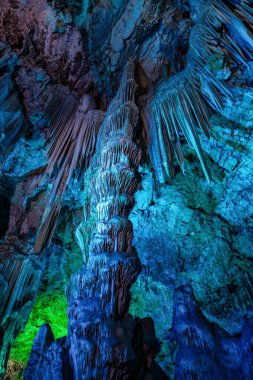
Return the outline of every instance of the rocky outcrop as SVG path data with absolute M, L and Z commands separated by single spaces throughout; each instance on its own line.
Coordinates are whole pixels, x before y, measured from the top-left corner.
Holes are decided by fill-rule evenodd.
M 43 0 L 36 2 L 30 0 L 26 2 L 12 1 L 4 1 L 1 7 L 0 17 L 1 31 L 0 35 L 2 40 L 6 42 L 21 55 L 24 62 L 24 66 L 29 68 L 35 65 L 44 69 L 51 77 L 55 82 L 67 85 L 81 95 L 93 87 L 89 67 L 86 56 L 84 43 L 81 32 L 73 25 L 71 13 L 64 13 L 51 6 L 50 2 Z
M 7 153 L 11 151 L 19 139 L 25 132 L 28 126 L 28 123 L 25 117 L 18 95 L 17 88 L 13 79 L 15 66 L 18 66 L 18 56 L 10 49 L 8 45 L 0 41 L 0 112 L 1 110 L 0 119 L 0 136 L 1 148 L 0 153 L 2 162 Z
M 33 257 L 26 257 L 17 253 L 10 254 L 8 247 L 5 252 L 1 246 L 1 259 L 0 264 L 1 274 L 0 279 L 1 289 L 1 306 L 0 310 L 1 322 L 0 330 L 1 340 L 0 371 L 0 377 L 4 374 L 7 363 L 9 353 L 13 342 L 21 328 L 23 328 L 30 314 L 39 286 L 43 267 L 43 263 L 39 258 Z
M 98 89 L 101 96 L 102 97 L 114 94 L 119 82 L 121 73 L 126 61 L 134 56 L 140 62 L 147 74 L 152 84 L 155 83 L 162 78 L 166 70 L 171 71 L 172 68 L 178 70 L 183 63 L 185 52 L 187 49 L 189 30 L 189 19 L 185 21 L 182 16 L 183 12 L 183 7 L 175 0 L 171 1 L 143 0 L 137 2 L 133 0 L 129 1 L 123 0 L 118 1 L 111 1 L 92 3 L 85 9 L 82 15 L 82 19 L 83 25 L 88 34 L 88 55 L 98 75 Z M 179 32 L 182 37 L 179 44 L 178 37 Z M 106 77 L 102 74 L 106 72 Z
M 43 324 L 45 325 L 42 325 L 34 341 L 32 349 L 32 354 L 31 354 L 29 359 L 28 368 L 26 371 L 24 376 L 28 379 L 32 378 L 32 376 L 36 373 L 38 376 L 38 372 L 39 368 L 37 368 L 42 355 L 54 341 L 54 336 L 52 331 L 49 325 L 47 324 Z
M 174 308 L 172 328 L 173 335 L 178 347 L 175 360 L 175 379 L 232 379 L 250 379 L 253 375 L 253 364 L 252 343 L 253 321 L 251 315 L 245 315 L 242 326 L 242 330 L 236 336 L 232 336 L 222 329 L 216 324 L 208 321 L 202 312 L 194 296 L 190 284 L 176 289 L 174 297 Z

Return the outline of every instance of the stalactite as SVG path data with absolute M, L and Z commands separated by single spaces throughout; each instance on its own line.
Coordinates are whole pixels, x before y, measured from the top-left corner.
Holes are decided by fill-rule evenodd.
M 253 13 L 252 2 L 242 1 L 236 4 L 236 12 L 232 11 L 224 1 L 214 0 L 207 2 L 200 0 L 191 0 L 190 4 L 192 12 L 196 17 L 195 25 L 191 30 L 186 68 L 159 85 L 156 91 L 151 105 L 147 105 L 146 116 L 150 121 L 150 131 L 151 137 L 150 152 L 158 180 L 163 183 L 173 175 L 173 158 L 174 154 L 184 172 L 184 160 L 180 144 L 183 135 L 190 147 L 195 150 L 203 168 L 207 180 L 211 181 L 211 175 L 200 143 L 199 132 L 202 130 L 208 138 L 209 120 L 207 104 L 216 110 L 221 110 L 225 99 L 232 98 L 229 89 L 220 81 L 215 78 L 208 67 L 208 59 L 214 54 L 219 54 L 234 62 L 247 66 L 247 60 L 252 59 L 253 43 L 251 22 Z M 226 28 L 221 38 L 221 27 Z
M 1 248 L 1 256 L 0 267 L 1 271 L 0 278 L 0 318 L 1 322 L 0 327 L 0 333 L 1 337 L 0 346 L 0 378 L 4 373 L 8 358 L 8 357 L 13 341 L 16 337 L 19 330 L 24 327 L 25 323 L 29 316 L 38 288 L 42 274 L 43 268 L 43 261 L 38 258 L 27 257 L 16 254 L 10 254 L 10 252 L 3 252 Z
M 12 53 L 7 45 L 0 43 L 0 152 L 4 160 L 12 149 L 15 153 L 2 180 L 10 176 L 16 184 L 15 202 L 8 196 L 11 206 L 6 212 L 0 267 L 0 333 L 2 348 L 0 359 L 0 378 L 3 374 L 10 346 L 27 319 L 37 292 L 43 268 L 43 251 L 55 233 L 63 203 L 71 217 L 78 207 L 78 224 L 81 218 L 81 201 L 75 201 L 84 188 L 79 184 L 85 175 L 84 216 L 76 232 L 84 257 L 84 264 L 72 278 L 67 289 L 69 325 L 68 336 L 54 341 L 49 326 L 42 326 L 35 340 L 24 379 L 137 379 L 160 379 L 167 378 L 154 360 L 160 348 L 151 318 L 140 319 L 129 316 L 130 289 L 142 268 L 133 244 L 133 226 L 129 218 L 135 203 L 135 194 L 140 185 L 139 163 L 146 162 L 140 148 L 147 149 L 148 129 L 150 140 L 150 156 L 157 179 L 161 184 L 176 175 L 175 160 L 186 173 L 183 142 L 196 151 L 206 177 L 210 182 L 211 174 L 204 152 L 212 146 L 199 136 L 201 132 L 209 139 L 209 118 L 210 108 L 219 112 L 232 96 L 229 87 L 240 80 L 243 88 L 252 82 L 253 16 L 252 0 L 137 1 L 103 2 L 46 0 L 32 1 L 4 0 L 0 10 L 0 33 L 16 52 Z M 176 379 L 229 379 L 231 372 L 237 380 L 252 378 L 252 323 L 249 316 L 238 336 L 230 336 L 215 324 L 207 321 L 194 298 L 191 287 L 187 286 L 176 290 L 173 332 L 178 349 L 176 357 Z M 165 260 L 194 276 L 193 269 L 203 271 L 198 261 L 221 263 L 205 255 L 209 247 L 204 247 L 203 257 L 196 257 L 193 244 L 199 244 L 199 240 L 188 226 L 191 215 L 202 215 L 203 225 L 218 213 L 223 230 L 213 236 L 229 246 L 227 255 L 245 255 L 245 247 L 239 253 L 239 235 L 244 243 L 251 230 L 244 228 L 246 218 L 235 226 L 222 218 L 237 209 L 229 203 L 240 203 L 226 195 L 215 210 L 213 199 L 222 191 L 206 193 L 198 200 L 191 188 L 196 170 L 187 184 L 179 178 L 180 190 L 164 188 L 165 194 L 188 198 L 185 204 L 176 202 L 171 207 L 174 241 L 168 243 L 172 253 L 178 243 L 178 264 L 172 255 Z M 233 286 L 222 281 L 214 273 L 215 289 L 208 285 L 205 311 L 215 318 L 229 320 L 228 311 L 247 308 L 253 295 L 249 266 L 243 265 L 241 281 L 244 290 L 237 300 L 238 290 L 223 300 Z M 167 213 L 153 194 L 137 212 L 153 221 L 155 213 Z M 249 163 L 250 147 L 244 144 L 246 160 L 237 147 L 236 130 L 232 130 L 233 138 L 225 142 L 236 154 L 235 167 Z M 19 153 L 26 155 L 31 152 L 32 171 L 15 169 Z M 140 98 L 143 94 L 150 102 L 143 110 L 145 132 L 138 131 Z M 224 171 L 222 186 L 234 187 L 224 167 L 216 168 L 221 162 L 214 160 L 214 171 Z M 43 158 L 49 142 L 48 164 L 37 164 L 33 154 L 37 148 Z M 246 209 L 250 192 L 238 186 L 236 193 Z M 130 56 L 138 60 L 139 75 L 129 63 L 121 76 L 121 70 Z M 212 66 L 214 56 L 220 57 L 226 67 L 217 73 Z M 87 49 L 97 81 L 95 91 L 86 53 Z M 230 226 L 238 235 L 231 243 L 226 235 Z M 173 270 L 168 272 L 170 284 L 179 281 Z M 142 177 L 150 177 L 151 193 L 154 179 L 141 167 Z M 158 258 L 154 258 L 157 268 L 163 263 L 162 253 L 158 252 Z M 95 96 L 100 108 L 107 109 L 106 114 L 96 109 Z M 189 243 L 190 254 L 179 251 Z M 239 265 L 235 260 L 232 272 L 237 274 Z M 187 234 L 180 245 L 181 232 L 187 230 Z M 46 196 L 39 203 L 37 199 L 44 191 Z M 238 133 L 245 133 L 250 141 L 250 133 L 238 129 Z M 19 139 L 28 128 L 25 139 Z M 220 209 L 229 204 L 226 213 Z M 171 77 L 163 82 L 164 77 L 172 73 Z M 37 237 L 34 251 L 33 246 L 36 231 Z M 160 241 L 154 251 L 160 250 Z M 177 216 L 185 210 L 187 215 Z M 230 120 L 225 127 L 230 130 Z M 204 207 L 205 200 L 211 203 Z
M 15 88 L 15 84 L 12 77 L 13 71 L 18 62 L 17 56 L 9 49 L 8 45 L 0 42 L 0 71 L 1 69 L 0 81 L 0 144 L 1 142 L 0 151 L 4 156 L 13 148 L 20 137 L 27 131 L 28 123 L 23 112 L 22 106 L 17 95 L 17 91 Z
M 41 225 L 37 235 L 37 239 L 35 245 L 35 252 L 40 252 L 45 246 L 49 244 L 53 235 L 61 209 L 61 198 L 66 188 L 74 178 L 79 179 L 81 174 L 86 170 L 95 151 L 97 134 L 103 118 L 103 112 L 95 109 L 95 102 L 93 98 L 84 94 L 79 106 L 75 97 L 71 94 L 64 98 L 60 95 L 56 94 L 52 99 L 46 112 L 49 122 L 49 139 L 51 136 L 51 145 L 48 154 L 49 158 L 46 173 L 53 183 L 50 197 L 43 216 Z

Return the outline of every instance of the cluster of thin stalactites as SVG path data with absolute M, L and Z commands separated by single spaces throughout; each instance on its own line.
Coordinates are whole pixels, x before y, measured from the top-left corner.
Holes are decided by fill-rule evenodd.
M 217 80 L 208 66 L 208 61 L 213 54 L 219 54 L 229 61 L 247 67 L 247 60 L 252 58 L 253 40 L 250 26 L 253 20 L 253 10 L 251 1 L 241 1 L 240 7 L 237 3 L 234 13 L 223 1 L 213 0 L 202 4 L 196 0 L 194 6 L 201 10 L 197 16 L 196 24 L 192 29 L 189 42 L 189 50 L 187 56 L 187 64 L 185 69 L 160 85 L 157 90 L 149 111 L 150 119 L 150 133 L 151 137 L 150 152 L 158 180 L 162 183 L 174 175 L 174 156 L 184 172 L 184 159 L 181 146 L 182 136 L 190 146 L 194 149 L 200 161 L 207 180 L 211 181 L 211 176 L 199 138 L 199 132 L 203 131 L 208 138 L 209 123 L 208 106 L 215 110 L 221 110 L 225 100 L 231 96 L 228 86 Z M 224 30 L 221 38 L 221 30 L 223 26 Z
M 206 2 L 192 1 L 193 8 L 200 8 L 190 35 L 186 66 L 183 71 L 173 76 L 158 86 L 152 101 L 144 114 L 148 116 L 150 139 L 150 155 L 158 182 L 164 183 L 175 175 L 175 159 L 185 173 L 185 161 L 182 146 L 184 140 L 197 154 L 207 180 L 211 181 L 211 175 L 205 155 L 200 142 L 199 133 L 203 132 L 209 138 L 209 107 L 215 110 L 221 110 L 225 100 L 231 96 L 228 86 L 216 78 L 208 66 L 208 61 L 213 54 L 219 54 L 229 61 L 246 67 L 248 58 L 252 57 L 253 41 L 250 26 L 253 20 L 253 14 L 252 1 L 241 1 L 240 5 L 231 1 L 226 4 L 219 0 L 211 0 L 207 6 Z M 92 160 L 99 165 L 99 151 L 103 148 L 102 144 L 115 132 L 115 126 L 119 124 L 128 133 L 128 126 L 133 123 L 130 116 L 135 118 L 139 111 L 130 112 L 131 104 L 136 92 L 136 84 L 131 73 L 132 77 L 125 71 L 121 80 L 119 89 L 108 110 L 108 116 L 103 121 L 108 127 L 99 129 L 103 119 L 102 112 L 94 110 L 94 103 L 84 111 L 73 94 L 63 97 L 59 94 L 52 99 L 47 110 L 46 115 L 49 121 L 49 134 L 51 142 L 47 172 L 54 182 L 49 202 L 45 212 L 42 225 L 45 231 L 40 230 L 40 241 L 38 251 L 44 245 L 43 241 L 49 240 L 48 230 L 52 230 L 52 225 L 55 225 L 60 211 L 60 199 L 66 187 L 76 174 L 86 170 L 89 164 L 91 156 L 97 151 L 98 160 Z M 116 152 L 113 146 L 111 154 L 107 153 L 107 159 L 109 163 L 122 152 Z M 109 187 L 113 186 L 113 173 L 107 174 Z M 128 143 L 119 132 L 119 137 Z M 225 29 L 221 37 L 221 28 Z M 57 171 L 56 176 L 52 175 Z

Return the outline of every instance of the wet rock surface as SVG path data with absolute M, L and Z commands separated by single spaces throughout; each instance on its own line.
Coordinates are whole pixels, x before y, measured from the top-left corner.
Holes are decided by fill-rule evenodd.
M 252 123 L 246 127 L 239 117 L 236 123 L 222 115 L 214 114 L 211 119 L 212 128 L 210 140 L 202 138 L 202 144 L 209 158 L 209 164 L 213 174 L 213 183 L 209 185 L 205 181 L 199 165 L 192 158 L 192 152 L 186 149 L 187 165 L 187 178 L 180 173 L 170 185 L 156 189 L 152 173 L 146 168 L 141 168 L 142 188 L 136 196 L 136 205 L 131 215 L 131 219 L 135 227 L 134 243 L 137 249 L 142 252 L 143 271 L 135 289 L 138 302 L 142 302 L 138 294 L 145 291 L 150 293 L 146 298 L 159 299 L 163 306 L 163 312 L 155 317 L 159 326 L 160 337 L 166 340 L 167 326 L 164 322 L 170 323 L 173 313 L 171 299 L 174 287 L 186 283 L 191 284 L 202 311 L 209 320 L 217 323 L 229 333 L 236 334 L 242 329 L 241 318 L 246 315 L 250 316 L 252 308 L 252 257 L 251 250 L 252 228 L 250 220 L 252 220 L 252 153 Z M 226 116 L 235 109 L 240 113 L 241 108 L 245 109 L 243 114 L 251 113 L 251 99 L 247 104 L 242 100 L 246 95 L 250 100 L 251 89 L 245 89 L 242 97 L 238 94 L 236 104 L 226 111 Z M 149 304 L 141 303 L 149 315 L 155 315 Z M 167 297 L 163 294 L 166 288 Z
M 0 378 L 4 374 L 12 344 L 30 317 L 27 331 L 38 332 L 24 376 L 28 379 L 114 378 L 157 379 L 169 377 L 179 379 L 231 379 L 252 379 L 252 282 L 253 144 L 252 40 L 250 27 L 253 13 L 251 1 L 156 1 L 91 1 L 2 0 L 0 12 L 0 209 L 0 296 Z M 64 291 L 68 284 L 68 335 L 66 339 L 66 317 L 58 330 L 52 325 L 55 337 L 46 322 L 54 323 L 53 310 L 66 307 Z M 43 307 L 47 298 L 52 304 L 48 318 L 38 318 L 38 308 Z M 123 75 L 123 70 L 130 61 L 135 63 L 131 78 Z M 20 362 L 9 367 L 7 378 L 25 365 Z M 30 314 L 37 295 L 34 312 Z

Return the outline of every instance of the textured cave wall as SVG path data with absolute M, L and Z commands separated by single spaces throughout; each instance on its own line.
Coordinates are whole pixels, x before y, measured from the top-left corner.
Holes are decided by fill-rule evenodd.
M 148 13 L 143 18 L 141 14 L 142 2 L 137 9 L 130 3 L 108 3 L 90 6 L 86 17 L 77 18 L 80 8 L 74 4 L 41 1 L 35 2 L 4 1 L 1 5 L 1 39 L 3 43 L 1 49 L 1 80 L 3 91 L 2 105 L 3 113 L 7 118 L 10 111 L 15 114 L 8 130 L 3 130 L 2 137 L 7 149 L 3 153 L 1 182 L 7 203 L 2 215 L 4 219 L 1 225 L 3 229 L 2 261 L 3 291 L 6 297 L 3 308 L 7 313 L 7 322 L 12 330 L 6 334 L 7 342 L 3 348 L 3 362 L 10 349 L 7 341 L 11 343 L 26 322 L 40 284 L 41 270 L 31 269 L 35 276 L 35 282 L 29 297 L 29 302 L 17 294 L 17 300 L 12 300 L 18 313 L 19 319 L 8 307 L 8 290 L 16 295 L 15 284 L 20 273 L 19 262 L 34 257 L 32 249 L 40 223 L 46 207 L 54 178 L 50 179 L 46 172 L 47 156 L 50 140 L 48 105 L 57 96 L 55 107 L 62 107 L 58 94 L 66 97 L 74 92 L 74 97 L 78 97 L 87 92 L 94 94 L 93 77 L 88 68 L 86 56 L 88 55 L 95 75 L 101 70 L 96 68 L 98 60 L 103 63 L 106 46 L 110 45 L 114 49 L 115 41 L 110 42 L 111 28 L 116 29 L 111 33 L 117 38 L 124 28 L 129 12 L 131 17 L 131 25 L 128 31 L 124 33 L 123 40 L 129 39 L 134 31 L 136 23 L 142 23 L 145 19 L 149 21 L 149 13 L 154 12 L 148 3 L 144 6 Z M 99 91 L 108 103 L 108 98 L 118 86 L 118 76 L 124 63 L 120 63 L 119 55 L 124 58 L 125 52 L 121 41 L 121 47 L 116 47 L 118 59 L 114 64 L 105 60 L 105 66 L 112 74 L 111 79 L 104 75 L 97 76 Z M 73 186 L 65 196 L 65 208 L 76 209 L 77 219 L 73 222 L 73 211 L 68 221 L 73 224 L 73 229 L 79 225 L 82 207 L 79 201 L 82 197 Z M 69 244 L 61 236 L 57 238 L 65 248 L 71 245 L 69 252 L 73 256 L 73 230 Z M 33 260 L 41 268 L 47 267 L 46 258 L 37 255 Z M 75 27 L 74 21 L 78 25 L 85 25 L 85 30 L 93 31 L 84 38 L 85 32 Z M 134 45 L 145 39 L 145 30 L 140 37 L 133 37 Z M 104 24 L 105 45 L 101 46 L 101 28 Z M 157 23 L 158 17 L 152 15 L 150 24 Z M 113 73 L 115 64 L 118 65 L 115 76 Z M 100 27 L 96 28 L 97 19 L 100 19 Z M 48 281 L 49 294 L 52 282 Z M 1 125 L 5 128 L 6 123 L 4 119 Z M 61 292 L 66 284 L 63 280 Z M 24 275 L 29 277 L 24 267 Z M 6 186 L 9 191 L 6 198 Z M 3 331 L 7 331 L 5 324 Z M 53 246 L 50 251 L 54 252 Z
M 207 185 L 199 163 L 193 159 L 191 151 L 186 150 L 187 164 L 187 178 L 180 173 L 170 185 L 156 189 L 152 171 L 142 168 L 142 188 L 137 195 L 137 201 L 131 217 L 135 230 L 134 242 L 138 250 L 142 252 L 143 271 L 136 283 L 133 295 L 137 307 L 133 302 L 131 312 L 138 313 L 151 315 L 157 323 L 159 336 L 167 347 L 165 354 L 161 359 L 165 366 L 169 369 L 172 363 L 168 354 L 170 345 L 168 325 L 171 325 L 173 310 L 172 299 L 175 287 L 188 283 L 192 285 L 194 293 L 201 308 L 208 320 L 217 323 L 232 335 L 239 334 L 242 330 L 245 318 L 251 318 L 252 308 L 252 223 L 252 149 L 252 89 L 237 90 L 236 107 L 227 107 L 225 115 L 214 114 L 212 120 L 211 140 L 203 139 L 203 145 L 208 157 L 213 177 L 213 184 Z M 235 113 L 232 120 L 227 118 L 231 113 Z
M 66 335 L 65 311 L 59 313 L 63 325 L 56 329 L 58 315 L 52 316 L 55 308 L 66 308 L 64 289 L 71 276 L 88 259 L 87 244 L 95 221 L 83 219 L 84 200 L 87 196 L 84 191 L 83 173 L 67 186 L 64 192 L 59 188 L 56 195 L 62 199 L 60 208 L 53 216 L 52 225 L 53 241 L 45 251 L 35 253 L 33 248 L 38 236 L 46 210 L 51 207 L 50 196 L 57 177 L 57 170 L 48 170 L 48 151 L 52 142 L 52 130 L 60 125 L 70 129 L 71 124 L 61 109 L 82 110 L 84 94 L 95 97 L 99 112 L 106 110 L 119 86 L 123 68 L 130 56 L 137 60 L 135 76 L 138 86 L 137 102 L 142 116 L 146 104 L 153 96 L 158 83 L 179 72 L 186 66 L 190 33 L 196 22 L 194 15 L 194 1 L 88 1 L 17 1 L 5 0 L 1 2 L 0 19 L 0 93 L 1 171 L 0 197 L 1 217 L 0 221 L 1 253 L 0 265 L 1 303 L 1 372 L 3 373 L 12 343 L 31 315 L 26 329 L 17 339 L 10 356 L 12 360 L 26 363 L 33 339 L 41 324 L 50 322 L 55 338 Z M 197 307 L 203 314 L 196 323 L 200 326 L 219 326 L 225 335 L 248 337 L 253 335 L 249 327 L 252 316 L 252 178 L 253 74 L 252 57 L 244 66 L 240 51 L 233 62 L 220 54 L 209 54 L 208 66 L 216 80 L 225 82 L 234 96 L 218 112 L 210 111 L 210 139 L 199 135 L 213 182 L 208 184 L 193 149 L 189 148 L 181 136 L 187 177 L 180 172 L 180 165 L 175 164 L 175 177 L 162 186 L 158 182 L 148 152 L 148 127 L 144 118 L 135 140 L 143 150 L 143 160 L 139 168 L 142 184 L 136 195 L 136 203 L 130 217 L 134 232 L 133 244 L 137 249 L 142 265 L 142 272 L 131 290 L 132 296 L 130 312 L 137 317 L 151 316 L 155 323 L 156 332 L 162 343 L 158 357 L 159 363 L 169 376 L 173 378 L 176 364 L 180 378 L 184 378 L 180 371 L 183 361 L 178 360 L 186 351 L 177 335 L 176 325 L 171 322 L 178 303 L 173 304 L 174 289 L 190 283 Z M 227 5 L 235 12 L 242 4 L 251 7 L 251 1 L 228 1 Z M 233 352 L 229 354 L 215 337 L 221 358 L 233 360 Z M 241 378 L 250 379 L 250 370 L 243 370 L 238 366 Z M 52 304 L 45 313 L 39 313 L 45 302 Z M 37 245 L 42 246 L 50 242 L 46 231 L 44 240 Z M 20 357 L 18 353 L 25 340 L 26 346 Z M 190 357 L 196 357 L 194 346 L 193 342 Z M 50 344 L 53 337 L 47 331 Z M 30 314 L 38 290 L 38 297 Z M 231 375 L 224 373 L 215 378 Z M 184 325 L 190 324 L 186 317 Z
M 50 195 L 50 181 L 45 171 L 47 163 L 47 152 L 49 145 L 47 107 L 58 92 L 67 96 L 74 87 L 78 93 L 78 85 L 83 94 L 92 81 L 87 68 L 87 62 L 83 57 L 84 53 L 80 32 L 73 27 L 67 26 L 69 32 L 62 34 L 57 33 L 58 24 L 57 17 L 47 3 L 39 2 L 1 2 L 0 22 L 1 50 L 1 196 L 4 211 L 1 215 L 1 346 L 1 375 L 4 369 L 13 340 L 24 327 L 29 315 L 41 282 L 42 274 L 47 266 L 47 255 L 34 255 L 33 247 L 41 220 Z M 76 209 L 69 219 L 70 226 L 74 226 L 74 218 L 82 213 L 82 207 L 77 203 Z M 60 227 L 58 243 L 62 248 L 63 240 L 66 248 L 70 243 Z M 64 298 L 64 286 L 68 280 L 65 272 L 65 282 L 63 278 L 58 290 Z M 45 38 L 48 34 L 50 40 L 45 47 Z M 67 46 L 72 42 L 71 53 Z M 49 277 L 46 282 L 53 285 Z M 51 294 L 54 289 L 49 286 Z M 73 255 L 75 249 L 72 243 Z M 17 354 L 14 359 L 19 360 Z

